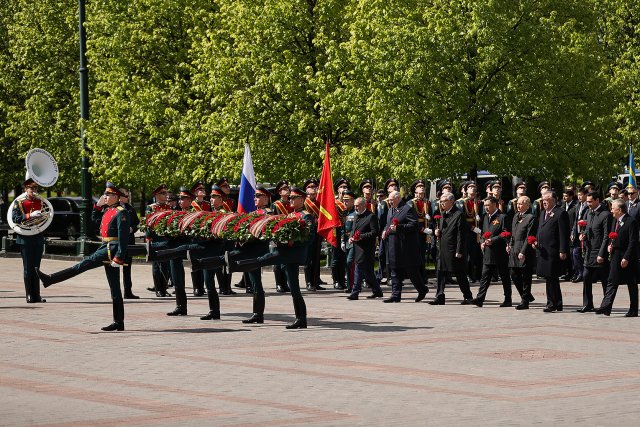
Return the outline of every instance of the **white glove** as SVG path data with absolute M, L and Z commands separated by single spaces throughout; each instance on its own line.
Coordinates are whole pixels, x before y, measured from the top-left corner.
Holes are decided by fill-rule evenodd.
M 118 268 L 122 266 L 114 261 L 112 261 L 110 265 L 112 267 Z
M 481 229 L 477 227 L 473 228 L 472 230 L 474 233 L 479 234 L 481 233 Z
M 35 210 L 30 213 L 30 217 L 35 218 L 43 216 L 41 210 Z
M 433 231 L 429 228 L 425 228 L 423 231 L 424 234 L 428 235 L 432 235 L 433 233 Z
M 480 222 L 481 219 L 479 215 L 476 215 L 476 219 L 475 217 L 476 222 Z
M 425 217 L 426 221 L 429 221 L 431 218 L 429 214 L 428 213 Z
M 346 246 L 345 242 L 342 242 L 341 245 L 341 250 L 344 252 L 346 252 Z

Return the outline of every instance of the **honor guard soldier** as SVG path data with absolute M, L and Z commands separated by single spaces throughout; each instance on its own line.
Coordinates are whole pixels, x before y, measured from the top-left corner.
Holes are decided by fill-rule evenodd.
M 167 291 L 168 280 L 170 275 L 169 262 L 152 262 L 152 276 L 154 284 L 154 289 L 156 296 L 161 297 L 170 296 Z M 152 195 L 155 201 L 146 207 L 145 217 L 152 213 L 173 210 L 168 202 L 168 189 L 166 184 L 160 184 L 157 188 L 153 190 Z M 153 244 L 166 241 L 165 237 L 159 236 L 150 230 L 146 232 L 145 241 L 150 242 Z
M 365 200 L 366 205 L 366 209 L 375 214 L 376 214 L 377 207 L 379 200 L 374 199 L 373 194 L 374 183 L 372 179 L 368 178 L 364 178 L 360 183 L 359 188 L 360 192 Z M 384 196 L 384 191 L 380 190 L 382 193 Z M 382 198 L 386 198 L 386 196 Z
M 21 248 L 21 254 L 23 262 L 23 276 L 27 303 L 36 303 L 47 302 L 40 295 L 40 283 L 35 270 L 40 267 L 42 256 L 44 249 L 44 238 L 41 232 L 33 235 L 27 235 L 16 233 L 16 242 Z M 30 177 L 22 183 L 26 194 L 26 198 L 16 200 L 17 208 L 12 210 L 12 219 L 15 224 L 21 224 L 29 220 L 42 217 L 43 201 L 37 196 L 38 184 L 34 182 Z
M 290 183 L 286 180 L 281 180 L 276 184 L 275 191 L 280 198 L 274 201 L 271 207 L 275 214 L 286 215 L 293 212 L 289 199 L 290 191 Z M 273 268 L 276 286 L 276 291 L 279 293 L 284 293 L 289 291 L 287 283 L 284 265 L 274 265 Z
M 540 212 L 544 211 L 542 204 L 542 196 L 545 192 L 550 190 L 551 188 L 549 181 L 543 180 L 538 185 L 538 190 L 540 197 L 534 201 L 531 208 L 533 213 L 536 217 L 540 215 Z
M 608 210 L 610 210 L 612 202 L 619 197 L 620 190 L 622 189 L 622 184 L 618 182 L 612 181 L 614 182 L 609 183 L 607 190 L 608 196 L 604 200 L 607 204 Z
M 320 275 L 320 262 L 322 239 L 319 235 L 315 235 L 314 239 L 308 252 L 307 264 L 305 266 L 304 270 L 306 286 L 307 290 L 311 291 L 324 290 L 321 286 Z M 315 178 L 309 178 L 304 183 L 302 188 L 306 194 L 306 198 L 304 202 L 305 210 L 309 212 L 313 215 L 315 221 L 317 221 L 320 213 L 319 203 L 317 200 L 317 192 L 319 181 Z
M 130 222 L 128 213 L 124 207 L 120 205 L 119 198 L 122 194 L 113 183 L 107 182 L 105 192 L 92 211 L 92 218 L 95 222 L 100 221 L 99 227 L 102 244 L 94 253 L 70 268 L 48 275 L 36 270 L 45 288 L 76 276 L 88 270 L 102 266 L 104 267 L 111 293 L 113 312 L 113 323 L 102 328 L 103 331 L 124 331 L 124 305 L 120 285 L 120 273 L 119 268 L 123 265 L 127 255 L 127 249 L 129 238 Z
M 333 246 L 332 244 L 331 249 L 332 253 L 331 266 L 331 271 L 334 289 L 338 289 L 343 290 L 347 288 L 345 283 L 346 273 L 346 252 L 341 245 Z M 334 191 L 336 195 L 336 208 L 341 223 L 340 227 L 335 229 L 337 241 L 340 242 L 344 233 L 344 226 L 347 213 L 347 207 L 342 199 L 345 192 L 350 190 L 350 184 L 346 179 L 341 177 L 334 182 Z
M 202 181 L 197 181 L 191 188 L 191 193 L 193 193 L 196 198 L 192 201 L 192 206 L 195 211 L 210 211 L 210 204 L 205 199 L 206 195 L 206 190 Z
M 502 185 L 500 181 L 501 180 L 494 180 L 491 185 L 491 196 L 493 196 L 498 202 L 498 209 L 499 209 L 501 213 L 506 213 L 506 209 L 505 202 L 502 198 Z
M 518 213 L 517 204 L 519 197 L 526 196 L 527 188 L 526 183 L 522 181 L 518 181 L 514 186 L 516 194 L 514 198 L 509 201 L 507 208 L 507 215 L 509 216 L 509 220 L 512 220 L 514 216 Z
M 138 227 L 140 222 L 137 212 L 130 203 L 130 191 L 126 188 L 119 188 L 122 195 L 119 200 L 121 204 L 128 212 L 130 221 L 129 245 L 135 245 L 135 232 L 138 231 Z M 139 296 L 133 294 L 132 289 L 131 269 L 133 258 L 129 252 L 122 270 L 123 276 L 124 298 L 127 299 L 139 299 Z
M 425 284 L 428 284 L 426 265 L 427 246 L 431 242 L 430 237 L 431 230 L 428 226 L 431 218 L 431 204 L 426 198 L 425 192 L 426 184 L 424 180 L 418 179 L 411 184 L 410 192 L 414 197 L 409 200 L 408 204 L 413 207 L 417 214 L 418 218 L 418 227 L 417 231 L 420 262 L 419 269 Z
M 221 189 L 224 194 L 223 203 L 223 207 L 226 212 L 234 212 L 235 202 L 230 196 L 231 189 L 227 177 L 222 177 L 214 184 Z

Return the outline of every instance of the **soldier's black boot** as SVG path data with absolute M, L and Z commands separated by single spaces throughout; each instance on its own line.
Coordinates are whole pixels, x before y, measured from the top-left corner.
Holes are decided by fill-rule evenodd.
M 218 294 L 215 288 L 215 286 L 211 286 L 208 290 L 207 296 L 210 310 L 208 314 L 199 318 L 202 320 L 220 320 L 220 303 Z
M 166 314 L 169 316 L 187 316 L 187 298 L 185 292 L 180 292 L 176 291 L 176 308 L 172 311 Z
M 294 298 L 294 310 L 296 319 L 293 323 L 286 326 L 286 329 L 300 329 L 307 328 L 307 320 L 306 305 L 303 298 Z
M 273 271 L 274 271 L 275 280 L 276 284 L 276 291 L 280 293 L 290 292 L 286 279 L 286 274 L 283 268 L 279 266 L 275 266 Z
M 117 298 L 112 301 L 113 316 L 114 320 L 112 324 L 111 324 L 100 329 L 106 331 L 124 331 L 124 304 L 122 298 Z
M 244 275 L 243 275 L 239 283 L 235 284 L 234 286 L 238 288 L 245 289 L 247 287 L 246 284 Z
M 42 272 L 36 266 L 36 272 L 40 281 L 42 281 L 44 287 L 46 288 L 52 285 L 63 281 L 76 276 L 76 272 L 73 268 L 68 268 L 52 274 L 48 275 Z
M 194 296 L 199 297 L 205 295 L 204 286 L 204 277 L 202 272 L 198 271 L 192 271 L 191 276 L 193 287 L 193 292 Z
M 255 323 L 261 324 L 264 323 L 264 315 L 265 299 L 264 292 L 255 292 L 253 296 L 253 313 L 251 317 L 242 321 L 242 323 L 248 324 Z
M 304 274 L 306 286 L 307 290 L 312 291 L 316 291 L 316 288 L 314 284 L 314 280 L 313 275 L 314 277 L 312 266 L 308 265 L 310 266 L 304 266 Z
M 154 283 L 154 288 L 156 296 L 161 297 L 167 297 L 171 295 L 167 292 L 167 284 L 164 278 L 161 273 L 157 273 L 159 274 L 152 274 L 152 278 Z
M 26 299 L 27 303 L 35 303 L 46 302 L 46 300 L 40 297 L 40 281 L 38 276 L 34 275 L 29 277 L 25 277 L 24 280 Z
M 123 276 L 124 298 L 127 299 L 139 299 L 139 296 L 134 295 L 132 291 L 131 269 L 131 265 L 122 267 L 123 272 Z

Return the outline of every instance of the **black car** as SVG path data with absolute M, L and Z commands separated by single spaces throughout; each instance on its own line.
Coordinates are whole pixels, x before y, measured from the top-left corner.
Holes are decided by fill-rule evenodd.
M 80 213 L 79 204 L 83 198 L 80 197 L 52 197 L 47 199 L 52 205 L 54 213 L 52 222 L 43 233 L 45 237 L 60 237 L 69 240 L 76 240 L 80 234 Z M 92 238 L 96 236 L 93 224 L 90 222 L 87 232 L 87 236 Z M 93 200 L 94 204 L 97 200 Z

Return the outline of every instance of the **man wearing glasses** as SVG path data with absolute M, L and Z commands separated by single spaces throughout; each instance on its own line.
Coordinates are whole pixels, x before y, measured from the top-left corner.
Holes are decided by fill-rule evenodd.
M 130 231 L 130 221 L 128 212 L 120 203 L 119 198 L 123 195 L 113 183 L 107 182 L 105 192 L 92 211 L 92 220 L 97 223 L 102 243 L 98 250 L 72 267 L 49 275 L 43 273 L 36 268 L 37 273 L 45 288 L 76 276 L 86 271 L 102 266 L 104 267 L 111 293 L 113 313 L 113 323 L 102 328 L 103 331 L 124 331 L 124 305 L 120 285 L 120 276 L 119 267 L 123 266 L 127 257 L 127 249 Z

